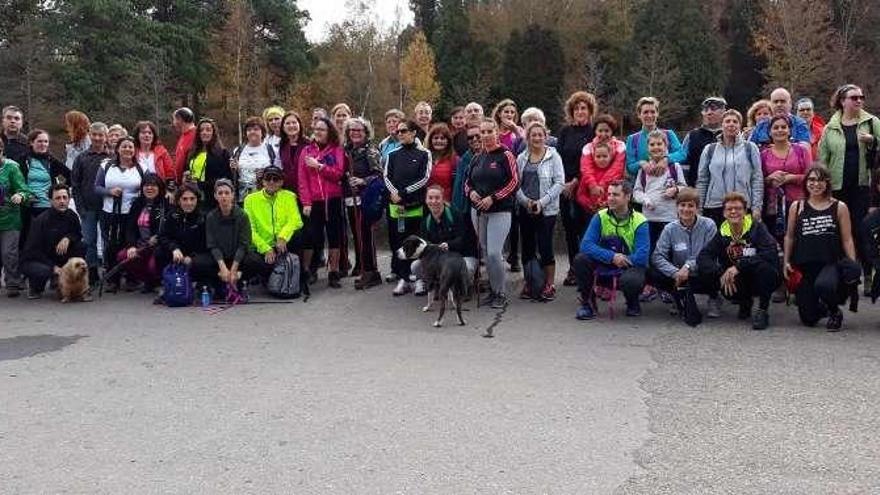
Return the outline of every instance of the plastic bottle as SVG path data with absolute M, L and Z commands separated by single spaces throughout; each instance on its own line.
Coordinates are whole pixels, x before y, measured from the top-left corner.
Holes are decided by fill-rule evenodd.
M 209 307 L 211 303 L 211 296 L 208 290 L 207 286 L 204 286 L 200 295 L 201 301 L 201 307 L 205 308 Z

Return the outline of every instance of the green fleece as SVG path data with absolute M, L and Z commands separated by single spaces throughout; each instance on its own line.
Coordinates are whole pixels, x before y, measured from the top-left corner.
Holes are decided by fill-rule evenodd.
M 842 188 L 843 173 L 846 142 L 841 122 L 842 112 L 838 110 L 831 118 L 826 126 L 819 144 L 819 161 L 827 166 L 832 179 L 832 190 L 836 191 Z M 880 119 L 862 110 L 858 119 L 857 131 L 874 135 L 875 142 L 880 136 Z M 859 158 L 859 186 L 866 186 L 870 185 L 870 175 L 865 163 L 867 147 L 865 143 L 859 142 L 860 153 Z
M 17 163 L 11 160 L 5 159 L 0 164 L 0 187 L 4 192 L 4 203 L 0 205 L 0 231 L 14 231 L 21 230 L 22 223 L 21 214 L 21 206 L 13 204 L 11 199 L 14 194 L 19 193 L 24 196 L 22 203 L 28 200 L 32 195 Z

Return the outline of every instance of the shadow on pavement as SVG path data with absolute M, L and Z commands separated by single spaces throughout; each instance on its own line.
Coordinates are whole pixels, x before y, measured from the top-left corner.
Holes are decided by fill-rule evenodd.
M 0 362 L 19 359 L 45 353 L 57 351 L 75 343 L 79 340 L 88 336 L 84 335 L 62 336 L 47 334 L 40 335 L 27 335 L 0 339 Z

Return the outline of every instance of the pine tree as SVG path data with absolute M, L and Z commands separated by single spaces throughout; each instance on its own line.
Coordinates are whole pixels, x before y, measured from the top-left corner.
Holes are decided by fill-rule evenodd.
M 403 90 L 402 100 L 406 108 L 411 108 L 417 101 L 425 101 L 434 104 L 440 96 L 441 89 L 437 80 L 433 52 L 427 42 L 424 33 L 418 32 L 414 37 L 412 43 L 407 47 L 400 64 L 400 74 Z
M 513 31 L 507 43 L 504 56 L 502 85 L 498 95 L 513 98 L 522 109 L 532 106 L 542 109 L 550 125 L 554 126 L 558 123 L 561 104 L 561 91 L 564 75 L 564 63 L 561 46 L 556 32 L 531 23 L 521 34 L 517 29 Z

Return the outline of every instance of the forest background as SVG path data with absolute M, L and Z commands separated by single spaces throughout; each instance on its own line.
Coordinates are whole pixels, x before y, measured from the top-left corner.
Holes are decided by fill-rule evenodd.
M 521 107 L 542 107 L 553 129 L 561 125 L 563 100 L 574 90 L 585 89 L 597 95 L 601 108 L 634 127 L 633 105 L 640 95 L 660 97 L 663 126 L 684 131 L 699 121 L 699 103 L 706 95 L 723 94 L 731 106 L 743 111 L 772 87 L 785 86 L 796 96 L 813 96 L 818 111 L 827 115 L 829 94 L 838 85 L 850 81 L 862 86 L 868 97 L 867 108 L 876 108 L 880 63 L 880 0 L 482 0 L 409 0 L 415 21 L 381 28 L 367 1 L 347 0 L 348 18 L 328 26 L 320 42 L 310 43 L 302 32 L 309 15 L 292 0 L 3 0 L 0 21 L 0 104 L 21 106 L 28 124 L 59 133 L 65 110 L 81 109 L 93 119 L 132 127 L 137 120 L 152 119 L 170 136 L 170 111 L 181 105 L 191 106 L 199 116 L 211 116 L 221 124 L 227 146 L 239 140 L 240 121 L 274 103 L 307 114 L 312 107 L 347 102 L 356 113 L 380 124 L 386 109 L 398 107 L 410 113 L 416 101 L 427 100 L 435 105 L 435 119 L 446 119 L 452 106 L 481 101 L 488 111 L 502 98 L 513 98 Z

